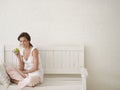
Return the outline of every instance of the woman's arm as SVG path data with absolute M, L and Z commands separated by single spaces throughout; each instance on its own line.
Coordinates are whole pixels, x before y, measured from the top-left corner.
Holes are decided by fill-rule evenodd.
M 15 53 L 17 52 L 14 52 L 18 60 L 19 69 L 18 67 L 18 69 L 22 71 L 24 70 L 24 67 L 23 56 L 20 55 L 20 50 L 19 52 Z
M 19 68 L 18 69 L 22 71 L 24 70 L 24 67 L 23 56 L 20 55 L 18 59 L 19 63 L 18 66 L 19 64 Z

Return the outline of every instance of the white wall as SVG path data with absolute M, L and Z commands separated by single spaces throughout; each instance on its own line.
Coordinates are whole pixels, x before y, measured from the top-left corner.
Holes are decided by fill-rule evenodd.
M 88 82 L 88 90 L 120 90 L 120 46 L 120 39 L 119 41 L 120 35 L 119 37 L 120 31 L 120 0 L 0 0 L 0 43 L 3 44 L 19 44 L 17 40 L 17 36 L 22 32 L 25 31 L 29 33 L 32 37 L 32 43 L 35 45 L 39 44 L 40 45 L 48 45 L 46 46 L 53 45 L 79 45 L 84 42 L 85 46 L 85 63 L 89 73 Z

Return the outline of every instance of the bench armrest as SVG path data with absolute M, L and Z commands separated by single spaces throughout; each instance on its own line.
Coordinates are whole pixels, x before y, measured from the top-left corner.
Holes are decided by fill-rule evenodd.
M 83 77 L 87 77 L 88 75 L 87 69 L 85 68 L 81 68 L 81 76 Z

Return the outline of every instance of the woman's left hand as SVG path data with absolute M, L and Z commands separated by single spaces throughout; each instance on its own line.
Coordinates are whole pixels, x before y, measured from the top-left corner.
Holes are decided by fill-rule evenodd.
M 29 71 L 26 70 L 22 71 L 24 74 L 28 74 L 28 72 Z

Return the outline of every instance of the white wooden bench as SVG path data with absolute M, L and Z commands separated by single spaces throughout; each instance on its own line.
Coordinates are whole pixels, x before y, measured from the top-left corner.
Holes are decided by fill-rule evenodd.
M 74 46 L 50 47 L 37 47 L 40 52 L 40 55 L 42 62 L 45 74 L 44 80 L 43 84 L 37 86 L 33 88 L 34 87 L 25 87 L 24 90 L 67 90 L 65 89 L 74 90 L 86 90 L 86 83 L 87 71 L 84 66 L 84 46 L 82 45 L 83 46 L 78 46 L 72 47 Z M 17 67 L 17 59 L 13 53 L 12 54 L 12 50 L 16 47 L 14 46 L 6 46 L 6 45 L 1 49 L 2 51 L 2 58 L 3 62 L 7 65 L 13 65 Z M 9 86 L 7 90 L 15 90 L 17 89 L 15 84 L 13 84 Z M 0 85 L 0 90 L 2 90 L 2 88 Z

